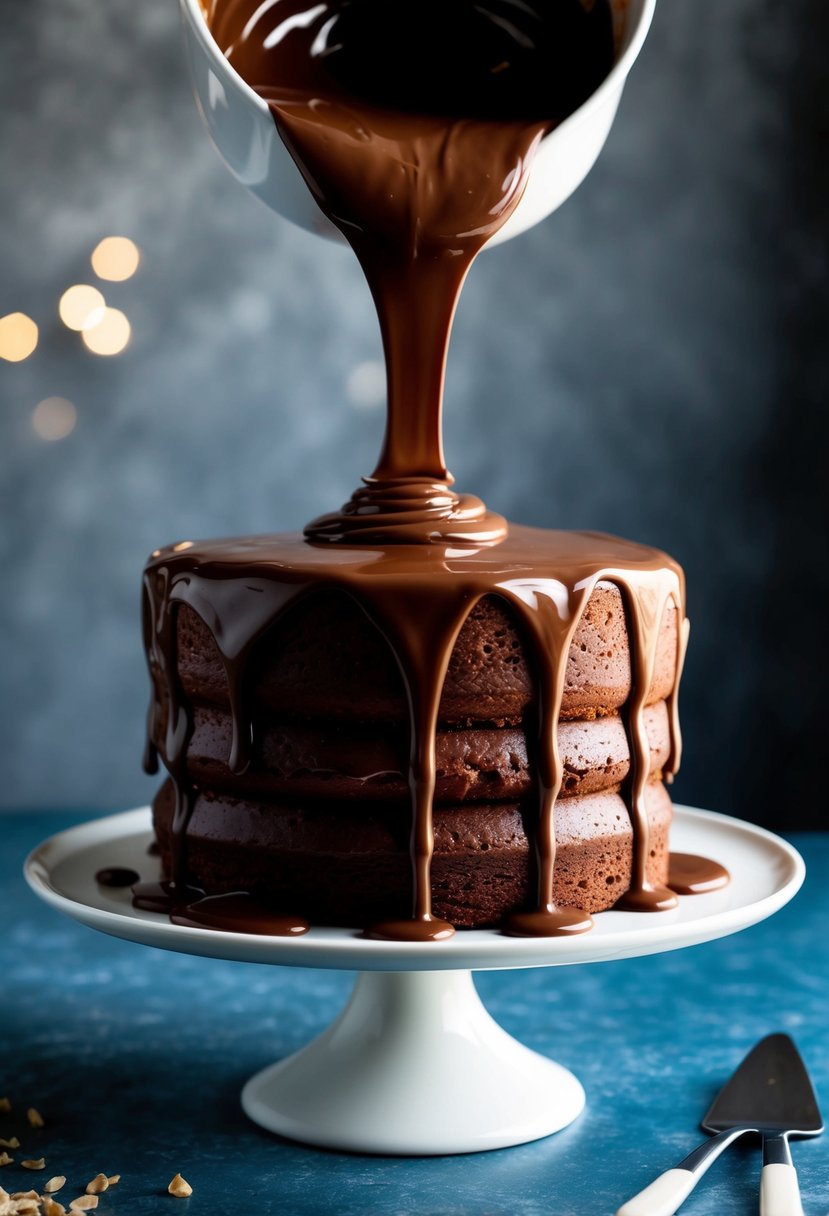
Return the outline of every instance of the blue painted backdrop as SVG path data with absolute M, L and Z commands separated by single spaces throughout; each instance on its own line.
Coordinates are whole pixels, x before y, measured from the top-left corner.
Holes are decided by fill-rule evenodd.
M 826 5 L 817 0 L 663 0 L 605 152 L 587 182 L 556 215 L 522 238 L 483 255 L 469 280 L 456 327 L 447 386 L 447 453 L 457 480 L 513 519 L 538 525 L 611 529 L 671 550 L 687 569 L 693 627 L 683 702 L 688 761 L 675 789 L 682 799 L 770 822 L 822 826 L 827 567 L 809 563 L 825 547 L 828 362 L 826 357 L 827 177 Z M 0 75 L 0 316 L 21 309 L 40 325 L 40 346 L 24 363 L 0 363 L 0 475 L 3 493 L 0 615 L 2 804 L 121 807 L 146 799 L 153 786 L 139 769 L 146 685 L 138 623 L 139 574 L 149 549 L 184 536 L 290 529 L 346 498 L 379 449 L 382 414 L 371 381 L 381 350 L 368 294 L 351 253 L 305 234 L 271 215 L 229 177 L 212 150 L 190 97 L 173 0 L 30 0 L 3 6 Z M 133 342 L 118 358 L 96 358 L 57 319 L 57 299 L 72 282 L 92 282 L 89 251 L 110 232 L 133 237 L 144 254 L 137 276 L 104 290 L 132 322 Z M 76 404 L 78 425 L 59 443 L 38 439 L 31 422 L 35 403 L 56 394 Z

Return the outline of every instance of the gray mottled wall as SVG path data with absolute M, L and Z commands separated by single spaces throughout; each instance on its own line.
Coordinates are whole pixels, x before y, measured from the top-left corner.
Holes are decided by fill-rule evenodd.
M 603 528 L 662 545 L 687 567 L 693 625 L 683 703 L 688 758 L 676 790 L 683 800 L 789 826 L 823 823 L 827 567 L 810 561 L 826 548 L 829 367 L 826 356 L 827 180 L 826 4 L 821 0 L 661 0 L 650 39 L 634 71 L 607 148 L 587 182 L 557 214 L 524 237 L 483 255 L 470 279 L 458 318 L 448 375 L 447 448 L 456 479 L 515 520 L 550 526 Z M 153 786 L 139 771 L 146 686 L 138 623 L 139 572 L 151 547 L 185 536 L 291 529 L 347 496 L 378 450 L 382 415 L 354 393 L 353 368 L 380 359 L 379 341 L 367 291 L 349 252 L 300 232 L 270 214 L 231 179 L 212 151 L 188 92 L 174 0 L 3 0 L 0 76 L 0 315 L 22 309 L 41 325 L 40 348 L 23 364 L 0 363 L 0 477 L 2 481 L 2 803 L 117 807 L 146 800 Z M 133 322 L 133 343 L 115 359 L 95 358 L 57 320 L 56 303 L 65 286 L 89 279 L 88 253 L 109 232 L 132 236 L 145 255 L 137 277 L 106 292 Z M 31 429 L 32 406 L 55 393 L 77 404 L 78 426 L 66 440 L 46 444 Z

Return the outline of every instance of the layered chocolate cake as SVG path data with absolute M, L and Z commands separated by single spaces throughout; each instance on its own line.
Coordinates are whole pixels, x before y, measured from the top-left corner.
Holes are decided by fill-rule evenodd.
M 145 641 L 152 680 L 148 768 L 160 757 L 169 775 L 154 803 L 154 820 L 167 881 L 135 890 L 139 906 L 166 909 L 183 923 L 292 933 L 314 924 L 346 924 L 391 939 L 441 938 L 458 926 L 500 926 L 515 934 L 562 934 L 588 929 L 591 914 L 616 904 L 649 911 L 676 904 L 667 885 L 671 804 L 664 784 L 680 761 L 677 690 L 687 635 L 682 570 L 660 551 L 599 534 L 551 532 L 510 525 L 475 497 L 456 495 L 444 461 L 440 421 L 444 364 L 452 316 L 465 275 L 478 251 L 518 206 L 542 136 L 592 94 L 613 63 L 613 22 L 608 0 L 536 5 L 505 0 L 390 6 L 406 20 L 391 27 L 386 0 L 341 0 L 311 7 L 303 0 L 215 0 L 207 14 L 213 35 L 239 73 L 268 101 L 278 130 L 323 211 L 357 252 L 377 305 L 388 367 L 388 426 L 378 467 L 342 509 L 311 522 L 303 533 L 173 545 L 152 554 L 144 579 Z
M 384 936 L 445 933 L 445 925 L 486 926 L 507 922 L 515 932 L 573 931 L 622 898 L 631 906 L 668 907 L 676 900 L 666 889 L 671 805 L 663 783 L 679 762 L 676 693 L 686 634 L 682 573 L 658 551 L 599 535 L 549 532 L 512 526 L 506 539 L 493 546 L 319 544 L 294 535 L 180 545 L 155 553 L 145 576 L 145 636 L 154 688 L 149 737 L 171 775 L 155 802 L 155 824 L 165 866 L 179 891 L 244 892 L 256 902 L 321 923 L 375 925 Z

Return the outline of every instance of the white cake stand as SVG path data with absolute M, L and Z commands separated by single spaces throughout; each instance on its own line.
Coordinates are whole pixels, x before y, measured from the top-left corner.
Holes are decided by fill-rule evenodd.
M 705 811 L 676 806 L 671 838 L 675 851 L 704 854 L 728 867 L 733 882 L 719 893 L 681 898 L 679 908 L 654 915 L 610 911 L 596 916 L 594 930 L 575 938 L 515 939 L 493 931 L 460 931 L 446 942 L 402 943 L 363 940 L 356 930 L 316 928 L 298 938 L 264 937 L 172 925 L 165 916 L 133 909 L 129 891 L 100 888 L 93 877 L 98 869 L 115 866 L 131 867 L 148 880 L 159 876 L 159 861 L 146 853 L 152 836 L 148 808 L 96 820 L 60 833 L 40 845 L 25 862 L 25 875 L 36 895 L 81 923 L 120 938 L 170 950 L 239 961 L 354 970 L 361 972 L 347 1007 L 327 1030 L 307 1047 L 255 1075 L 242 1090 L 242 1105 L 249 1117 L 263 1128 L 309 1144 L 357 1152 L 420 1155 L 469 1152 L 504 1147 L 540 1138 L 567 1126 L 582 1111 L 586 1097 L 578 1080 L 566 1069 L 520 1044 L 495 1023 L 479 1000 L 470 971 L 599 962 L 666 951 L 723 937 L 772 915 L 795 895 L 806 873 L 801 857 L 788 843 L 754 825 Z

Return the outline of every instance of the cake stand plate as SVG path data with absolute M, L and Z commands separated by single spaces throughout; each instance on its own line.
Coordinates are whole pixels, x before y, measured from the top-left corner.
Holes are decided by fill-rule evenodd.
M 143 879 L 159 878 L 159 860 L 146 852 L 153 836 L 147 807 L 90 822 L 55 835 L 35 849 L 25 863 L 25 875 L 34 892 L 61 912 L 99 931 L 154 947 L 241 961 L 361 971 L 348 1005 L 327 1031 L 305 1048 L 254 1076 L 243 1089 L 242 1104 L 250 1119 L 269 1130 L 310 1144 L 358 1152 L 421 1155 L 471 1152 L 523 1143 L 556 1132 L 577 1117 L 585 1103 L 584 1090 L 571 1072 L 520 1044 L 495 1023 L 477 997 L 470 970 L 550 966 L 621 959 L 702 943 L 743 929 L 772 915 L 795 895 L 806 873 L 801 857 L 789 843 L 754 825 L 706 811 L 676 806 L 670 841 L 676 851 L 705 854 L 724 864 L 732 874 L 730 886 L 712 894 L 681 898 L 678 909 L 651 915 L 612 911 L 597 915 L 592 932 L 571 938 L 515 939 L 493 931 L 460 931 L 446 942 L 402 943 L 363 940 L 356 929 L 315 928 L 298 938 L 265 937 L 172 925 L 165 916 L 132 908 L 129 891 L 100 887 L 93 876 L 100 868 L 120 866 L 138 871 Z

